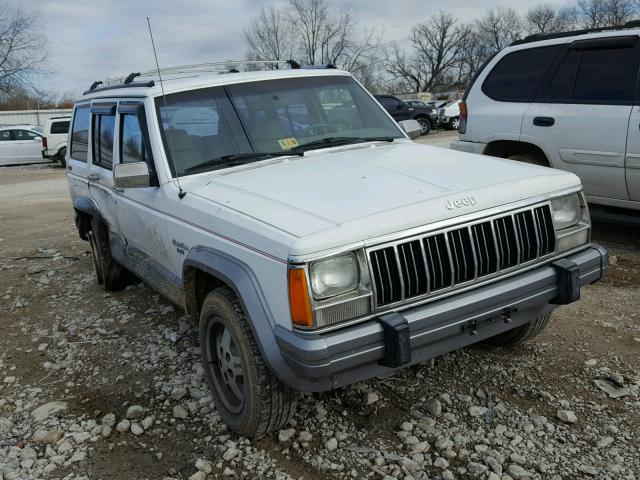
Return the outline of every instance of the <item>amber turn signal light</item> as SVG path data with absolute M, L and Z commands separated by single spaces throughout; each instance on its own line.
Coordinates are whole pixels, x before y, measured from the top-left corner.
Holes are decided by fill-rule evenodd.
M 288 274 L 289 297 L 292 320 L 295 325 L 309 328 L 313 326 L 313 318 L 309 296 L 307 283 L 306 274 L 304 269 L 289 269 Z

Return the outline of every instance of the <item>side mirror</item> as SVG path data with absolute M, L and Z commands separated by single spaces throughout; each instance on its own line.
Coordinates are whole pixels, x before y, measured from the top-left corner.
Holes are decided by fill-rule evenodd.
M 113 176 L 114 186 L 117 188 L 144 188 L 150 186 L 150 173 L 147 163 L 140 161 L 140 162 L 117 164 L 113 166 Z
M 422 129 L 418 121 L 412 119 L 410 120 L 404 120 L 399 122 L 400 127 L 403 129 L 410 139 L 414 139 L 419 137 L 422 133 Z

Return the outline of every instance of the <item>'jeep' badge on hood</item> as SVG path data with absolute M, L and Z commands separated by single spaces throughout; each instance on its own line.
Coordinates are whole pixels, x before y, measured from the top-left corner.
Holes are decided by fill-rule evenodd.
M 474 196 L 470 195 L 471 196 L 465 196 L 460 199 L 452 200 L 448 200 L 446 206 L 447 209 L 452 210 L 469 206 L 474 206 L 478 203 Z

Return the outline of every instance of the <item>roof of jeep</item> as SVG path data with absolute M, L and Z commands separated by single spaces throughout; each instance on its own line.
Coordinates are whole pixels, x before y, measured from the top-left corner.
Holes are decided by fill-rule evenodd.
M 277 79 L 325 76 L 351 76 L 350 72 L 334 69 L 282 69 L 278 70 L 242 72 L 234 73 L 218 73 L 220 72 L 190 74 L 186 73 L 179 77 L 162 77 L 165 94 L 172 93 L 200 88 L 241 83 L 273 80 Z M 102 98 L 133 97 L 154 97 L 162 95 L 162 88 L 156 76 L 153 86 L 144 86 L 147 80 L 132 83 L 124 88 L 117 86 L 110 88 L 97 89 L 93 92 L 86 92 L 79 101 Z

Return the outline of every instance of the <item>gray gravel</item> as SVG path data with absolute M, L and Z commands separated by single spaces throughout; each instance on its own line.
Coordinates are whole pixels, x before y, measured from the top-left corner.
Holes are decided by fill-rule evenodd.
M 640 480 L 640 332 L 639 301 L 640 258 L 638 244 L 624 233 L 602 234 L 616 256 L 609 280 L 584 290 L 581 303 L 561 309 L 545 335 L 517 350 L 478 347 L 456 352 L 385 379 L 377 379 L 327 394 L 301 396 L 299 411 L 288 427 L 256 441 L 233 435 L 220 420 L 207 389 L 193 327 L 184 314 L 141 283 L 109 295 L 95 286 L 86 244 L 74 239 L 72 220 L 64 204 L 54 202 L 46 214 L 50 221 L 30 236 L 13 237 L 13 229 L 3 228 L 0 234 L 0 318 L 0 480 L 124 478 L 131 479 L 291 478 L 452 479 L 581 479 L 586 478 Z M 0 196 L 0 221 L 29 222 Z

